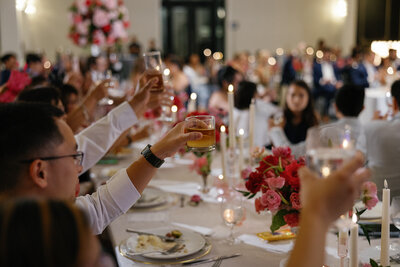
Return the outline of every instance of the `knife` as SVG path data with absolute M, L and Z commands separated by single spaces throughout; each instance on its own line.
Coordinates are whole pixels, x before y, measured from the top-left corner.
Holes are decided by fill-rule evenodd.
M 181 265 L 196 265 L 211 262 L 218 260 L 219 258 L 223 259 L 227 259 L 237 257 L 242 255 L 240 253 L 236 253 L 231 255 L 225 256 L 217 256 L 212 258 L 206 259 L 202 259 L 189 262 L 184 263 Z

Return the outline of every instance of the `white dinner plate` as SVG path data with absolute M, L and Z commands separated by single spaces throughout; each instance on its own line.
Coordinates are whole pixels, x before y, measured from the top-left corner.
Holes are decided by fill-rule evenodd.
M 135 203 L 134 208 L 149 208 L 158 206 L 166 204 L 168 200 L 168 196 L 167 193 L 157 188 L 152 187 L 148 187 L 146 188 L 145 188 L 140 199 Z
M 203 236 L 199 234 L 189 230 L 183 229 L 178 230 L 182 232 L 182 236 L 179 239 L 181 244 L 185 245 L 184 249 L 177 252 L 166 255 L 159 253 L 151 253 L 143 255 L 143 257 L 154 259 L 161 259 L 161 260 L 182 258 L 193 254 L 201 250 L 205 246 L 206 242 Z M 129 250 L 134 253 L 139 252 L 143 252 L 157 250 L 154 248 L 150 248 L 147 250 L 137 250 L 136 245 L 137 247 L 137 240 L 139 235 L 134 234 L 126 241 L 126 245 Z M 169 232 L 176 229 L 170 228 L 160 228 L 154 229 L 144 230 L 142 231 L 160 235 L 164 235 Z
M 368 220 L 379 219 L 381 218 L 382 210 L 382 202 L 378 202 L 375 207 L 370 210 L 366 210 L 360 217 L 361 220 Z M 365 208 L 364 204 L 362 202 L 358 202 L 355 206 L 358 210 Z

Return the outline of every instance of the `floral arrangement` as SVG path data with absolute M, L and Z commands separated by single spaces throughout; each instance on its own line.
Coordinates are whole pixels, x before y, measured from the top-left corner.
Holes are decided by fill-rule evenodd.
M 191 198 L 189 202 L 189 205 L 194 206 L 198 206 L 202 200 L 201 196 L 196 194 L 192 196 L 191 197 Z
M 211 167 L 212 159 L 211 152 L 207 152 L 205 153 L 195 153 L 196 157 L 193 162 L 193 163 L 190 167 L 191 170 L 202 176 L 208 176 L 211 172 Z
M 69 36 L 76 45 L 83 47 L 93 44 L 101 46 L 106 45 L 112 45 L 128 38 L 126 30 L 130 25 L 127 8 L 123 5 L 123 0 L 75 0 L 70 9 L 69 17 L 72 24 L 70 28 Z
M 255 208 L 258 213 L 265 210 L 269 210 L 274 214 L 270 228 L 272 232 L 287 224 L 292 227 L 298 226 L 299 220 L 299 215 L 301 207 L 299 194 L 300 186 L 300 180 L 298 176 L 298 169 L 306 164 L 303 158 L 295 159 L 289 147 L 272 148 L 272 155 L 265 156 L 261 161 L 255 171 L 251 172 L 246 181 L 245 185 L 248 191 L 241 191 L 246 197 L 251 198 L 255 196 L 259 191 L 262 195 L 255 200 Z

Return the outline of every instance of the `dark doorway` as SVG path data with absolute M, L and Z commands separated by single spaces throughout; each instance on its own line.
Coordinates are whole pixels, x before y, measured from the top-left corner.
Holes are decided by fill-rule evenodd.
M 224 46 L 225 28 L 224 30 L 225 15 L 224 0 L 162 0 L 163 49 L 166 54 L 174 54 L 186 58 L 193 53 L 198 53 L 202 58 L 204 49 L 209 48 L 213 52 L 224 52 Z

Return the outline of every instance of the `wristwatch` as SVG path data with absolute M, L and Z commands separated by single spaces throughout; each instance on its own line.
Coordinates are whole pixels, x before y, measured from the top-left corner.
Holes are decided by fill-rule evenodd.
M 150 151 L 151 146 L 149 143 L 142 151 L 141 153 L 144 157 L 150 164 L 156 168 L 159 168 L 165 161 L 160 159 L 155 155 L 153 154 L 151 150 Z

